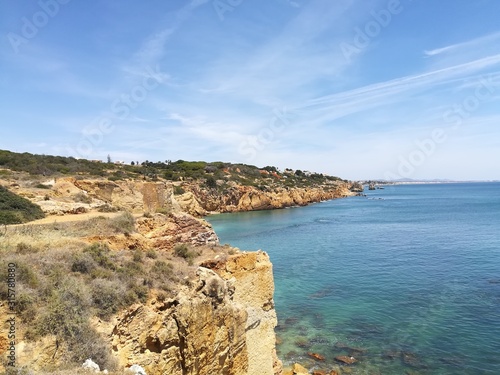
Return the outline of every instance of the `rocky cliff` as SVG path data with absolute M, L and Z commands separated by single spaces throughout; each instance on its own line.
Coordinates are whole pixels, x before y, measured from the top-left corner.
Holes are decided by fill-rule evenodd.
M 47 214 L 62 214 L 87 212 L 104 207 L 109 207 L 138 213 L 149 212 L 185 212 L 197 217 L 201 217 L 210 213 L 235 212 L 258 210 L 275 209 L 293 206 L 301 206 L 316 202 L 355 195 L 358 190 L 356 184 L 341 181 L 337 181 L 319 186 L 305 187 L 287 187 L 277 186 L 272 188 L 260 189 L 254 186 L 246 186 L 233 183 L 227 188 L 207 188 L 198 183 L 190 182 L 183 183 L 166 181 L 151 182 L 130 180 L 114 181 L 91 179 L 77 179 L 71 178 L 61 178 L 47 182 L 52 188 L 48 190 L 17 186 L 20 194 L 39 204 Z M 182 184 L 183 194 L 174 194 L 174 188 L 180 188 Z
M 114 355 L 123 369 L 137 363 L 146 369 L 147 374 L 198 375 L 210 374 L 239 375 L 277 375 L 282 373 L 282 366 L 276 355 L 274 329 L 277 323 L 273 299 L 274 288 L 271 262 L 265 252 L 255 252 L 211 257 L 207 255 L 199 261 L 196 277 L 179 279 L 174 296 L 165 297 L 153 290 L 149 291 L 149 299 L 144 303 L 135 304 L 112 318 L 113 324 L 96 323 L 100 333 L 107 338 Z M 61 215 L 97 211 L 102 212 L 125 210 L 141 215 L 135 215 L 135 228 L 129 232 L 93 235 L 80 239 L 89 243 L 104 242 L 113 250 L 153 249 L 173 257 L 173 248 L 180 243 L 212 249 L 218 245 L 218 238 L 208 223 L 199 217 L 209 213 L 246 211 L 281 208 L 354 195 L 353 184 L 337 181 L 318 186 L 304 187 L 276 186 L 272 187 L 229 184 L 209 188 L 198 183 L 188 182 L 89 179 L 66 177 L 45 181 L 40 184 L 3 182 L 6 186 L 36 203 L 49 215 Z M 37 363 L 40 368 L 59 358 L 57 340 L 46 336 L 39 342 L 18 346 L 22 358 L 26 358 L 26 363 Z M 40 360 L 44 353 L 54 353 L 50 358 Z
M 222 191 L 215 189 L 203 189 L 196 185 L 187 185 L 190 191 L 179 197 L 175 197 L 176 201 L 182 209 L 193 214 L 208 213 L 237 212 L 259 210 L 276 209 L 294 206 L 301 206 L 316 202 L 351 196 L 356 194 L 350 189 L 354 186 L 350 183 L 339 182 L 318 187 L 294 188 L 276 187 L 272 189 L 262 190 L 252 186 L 248 186 L 236 185 Z
M 273 300 L 274 286 L 272 272 L 272 266 L 265 252 L 236 254 L 225 261 L 206 262 L 205 267 L 199 267 L 197 272 L 198 280 L 196 284 L 190 287 L 184 287 L 175 298 L 164 301 L 153 300 L 148 304 L 134 305 L 118 317 L 118 323 L 111 333 L 113 349 L 121 364 L 127 367 L 135 363 L 141 364 L 148 374 L 195 375 L 231 374 L 238 375 L 272 375 L 281 373 L 281 365 L 276 357 L 274 329 L 277 323 Z

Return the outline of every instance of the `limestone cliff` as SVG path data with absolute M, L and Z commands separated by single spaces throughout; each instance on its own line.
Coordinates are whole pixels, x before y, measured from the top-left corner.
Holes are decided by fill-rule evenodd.
M 237 185 L 222 191 L 211 189 L 203 189 L 196 185 L 187 186 L 191 190 L 183 195 L 175 198 L 180 207 L 187 212 L 195 215 L 201 212 L 235 212 L 259 210 L 276 209 L 294 206 L 301 206 L 316 202 L 356 195 L 350 190 L 353 184 L 342 182 L 318 187 L 296 188 L 290 188 L 278 187 L 264 191 L 252 186 L 247 186 Z
M 122 367 L 138 364 L 145 368 L 148 375 L 162 374 L 183 375 L 277 375 L 282 373 L 282 366 L 276 355 L 274 330 L 277 322 L 273 299 L 274 289 L 272 267 L 266 252 L 237 254 L 204 261 L 198 269 L 196 280 L 185 278 L 177 280 L 184 285 L 175 289 L 175 297 L 168 299 L 151 290 L 148 303 L 133 305 L 113 318 L 117 321 L 111 328 L 104 324 L 100 332 L 107 338 Z M 16 186 L 18 193 L 39 204 L 46 213 L 59 215 L 92 211 L 125 210 L 136 213 L 134 231 L 114 234 L 96 234 L 84 239 L 89 243 L 106 242 L 111 250 L 136 249 L 155 249 L 171 255 L 175 245 L 181 243 L 212 248 L 218 244 L 217 236 L 209 224 L 200 217 L 209 213 L 247 211 L 289 207 L 354 195 L 352 184 L 340 181 L 310 187 L 260 186 L 239 185 L 233 182 L 211 188 L 194 181 L 183 182 L 126 180 L 112 181 L 101 179 L 64 178 L 44 182 L 44 189 L 22 184 Z M 54 345 L 53 338 L 44 344 L 34 343 L 52 354 Z M 34 355 L 20 347 L 20 352 L 38 360 Z
M 355 195 L 357 190 L 356 185 L 352 183 L 338 181 L 314 187 L 275 187 L 262 190 L 256 187 L 240 185 L 233 183 L 230 187 L 222 189 L 210 189 L 193 182 L 182 184 L 186 191 L 182 194 L 174 195 L 174 189 L 179 183 L 164 181 L 153 182 L 128 180 L 120 181 L 113 181 L 94 179 L 77 179 L 70 177 L 52 181 L 50 190 L 23 188 L 17 193 L 30 199 L 41 206 L 47 214 L 58 215 L 87 212 L 104 207 L 109 207 L 138 213 L 149 212 L 185 212 L 197 217 L 201 217 L 211 213 L 234 212 L 273 209 L 295 206 L 301 206 L 316 202 Z
M 195 375 L 231 374 L 238 375 L 272 375 L 281 373 L 281 365 L 275 355 L 275 339 L 274 328 L 277 323 L 273 300 L 274 288 L 271 263 L 267 254 L 263 252 L 236 254 L 225 261 L 209 262 L 205 265 L 213 268 L 200 267 L 197 272 L 198 279 L 197 284 L 190 287 L 184 287 L 175 298 L 161 302 L 157 301 L 144 305 L 135 305 L 118 317 L 118 323 L 114 328 L 112 334 L 113 349 L 122 365 L 127 366 L 137 362 L 145 368 L 148 374 Z

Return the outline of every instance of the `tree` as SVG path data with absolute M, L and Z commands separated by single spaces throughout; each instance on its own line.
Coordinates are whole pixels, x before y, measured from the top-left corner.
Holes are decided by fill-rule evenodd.
M 135 162 L 133 161 L 131 161 L 131 165 L 134 166 L 135 164 Z
M 111 163 L 112 161 L 111 157 L 108 153 L 107 158 L 107 163 Z

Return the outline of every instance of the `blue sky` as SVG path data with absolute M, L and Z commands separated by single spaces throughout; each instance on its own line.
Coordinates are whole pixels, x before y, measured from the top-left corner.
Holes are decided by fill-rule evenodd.
M 43 154 L 54 154 L 105 160 L 108 153 L 115 160 L 133 161 L 177 159 L 239 162 L 261 166 L 272 165 L 327 173 L 350 179 L 399 178 L 500 179 L 500 2 L 493 0 L 389 0 L 227 0 L 113 1 L 44 0 L 27 2 L 3 0 L 0 13 L 0 90 L 0 149 Z

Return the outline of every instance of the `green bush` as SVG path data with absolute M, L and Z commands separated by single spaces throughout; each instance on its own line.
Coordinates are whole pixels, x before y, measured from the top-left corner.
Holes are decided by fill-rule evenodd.
M 163 276 L 167 276 L 169 277 L 173 275 L 173 268 L 172 264 L 168 263 L 164 262 L 166 261 L 157 260 L 151 269 L 151 273 L 156 276 L 159 277 Z
M 39 337 L 51 334 L 64 341 L 79 337 L 85 329 L 87 329 L 89 314 L 91 305 L 91 301 L 87 286 L 82 281 L 71 278 L 63 280 L 57 287 L 52 289 L 51 294 L 47 301 L 47 306 L 35 323 L 35 332 Z
M 89 253 L 85 254 L 80 254 L 76 256 L 72 264 L 71 269 L 74 272 L 78 272 L 84 274 L 91 274 L 93 270 L 97 267 L 96 263 L 93 258 L 93 257 Z
M 19 196 L 11 192 L 4 187 L 0 185 L 0 224 L 19 224 L 31 221 L 45 217 L 44 213 L 39 206 L 22 197 Z
M 197 255 L 198 257 L 198 253 L 190 249 L 187 244 L 179 244 L 175 246 L 174 251 L 175 255 L 179 257 L 181 257 L 187 260 L 189 265 L 193 265 L 193 260 Z
M 146 257 L 150 258 L 151 259 L 156 259 L 158 256 L 157 252 L 155 251 L 157 250 L 152 249 L 148 249 L 146 252 Z
M 27 254 L 34 253 L 38 252 L 38 249 L 33 247 L 31 244 L 28 244 L 24 242 L 21 242 L 17 244 L 16 248 L 16 252 L 19 254 Z
M 181 195 L 185 193 L 185 190 L 181 187 L 183 186 L 174 186 L 173 191 L 175 196 L 176 195 Z
M 115 264 L 110 260 L 110 250 L 107 244 L 103 243 L 94 243 L 83 250 L 84 253 L 88 253 L 96 263 L 100 266 L 108 269 L 115 270 L 116 268 Z
M 135 220 L 132 214 L 128 212 L 124 212 L 124 213 L 110 220 L 110 226 L 112 230 L 116 233 L 130 233 L 134 232 L 135 228 Z
M 137 249 L 137 250 L 134 251 L 133 256 L 133 261 L 141 263 L 143 260 L 143 253 L 142 251 Z
M 115 281 L 97 279 L 92 282 L 92 301 L 93 305 L 97 310 L 97 315 L 101 318 L 107 320 L 121 308 L 123 307 L 123 291 L 120 285 Z
M 17 263 L 17 280 L 22 283 L 29 287 L 34 289 L 38 287 L 39 283 L 39 279 L 37 273 L 30 266 L 23 263 Z
M 206 179 L 205 184 L 208 188 L 217 188 L 217 183 L 214 177 L 212 176 L 210 176 Z
M 16 303 L 17 311 L 21 318 L 22 322 L 32 322 L 36 318 L 37 314 L 36 297 L 32 295 L 27 293 L 21 292 L 17 297 Z

